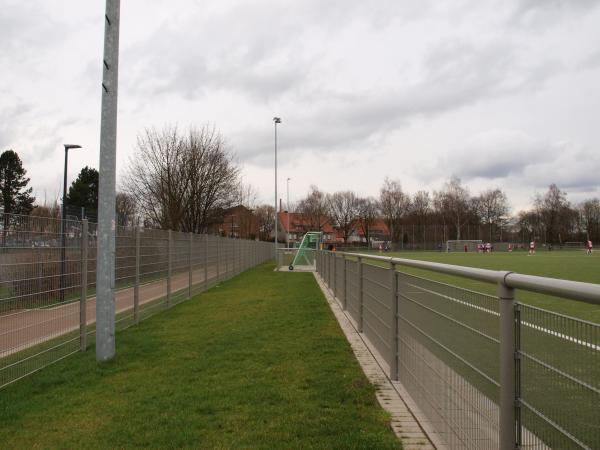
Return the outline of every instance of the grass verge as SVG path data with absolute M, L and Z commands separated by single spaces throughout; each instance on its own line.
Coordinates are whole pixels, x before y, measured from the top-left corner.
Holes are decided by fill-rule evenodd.
M 272 264 L 264 264 L 220 285 L 197 297 L 118 334 L 118 357 L 110 363 L 96 365 L 93 351 L 74 355 L 3 390 L 0 396 L 0 440 L 5 448 L 129 448 L 133 447 L 178 448 L 399 448 L 400 444 L 389 428 L 389 417 L 377 404 L 373 386 L 368 383 L 311 274 L 274 273 Z

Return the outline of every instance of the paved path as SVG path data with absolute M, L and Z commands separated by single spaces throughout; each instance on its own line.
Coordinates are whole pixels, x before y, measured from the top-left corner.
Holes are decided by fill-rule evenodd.
M 20 310 L 0 317 L 0 358 L 79 329 L 80 301 L 75 301 L 65 304 L 48 308 Z M 167 280 L 165 278 L 144 284 L 139 286 L 139 304 L 142 305 L 166 297 L 167 293 Z M 115 296 L 115 308 L 118 313 L 133 309 L 134 288 L 130 287 L 116 291 Z M 171 282 L 172 297 L 177 291 L 183 291 L 186 296 L 189 282 L 189 271 L 173 274 Z M 96 313 L 96 297 L 88 297 L 86 307 L 86 321 L 88 325 L 95 323 Z M 204 268 L 193 271 L 192 278 L 192 286 L 204 283 Z M 209 282 L 215 281 L 217 273 L 216 264 L 208 267 L 208 278 Z M 221 273 L 219 279 L 226 277 Z

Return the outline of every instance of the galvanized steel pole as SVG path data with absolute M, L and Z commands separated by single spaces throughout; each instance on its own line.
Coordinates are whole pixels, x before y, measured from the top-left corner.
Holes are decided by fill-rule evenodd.
M 359 256 L 357 261 L 358 265 L 358 297 L 359 311 L 358 330 L 361 334 L 363 331 L 363 270 L 362 257 Z
M 204 264 L 204 290 L 206 291 L 208 288 L 208 234 L 205 234 L 205 243 Z
M 193 239 L 194 235 L 191 231 L 189 234 L 189 252 L 188 256 L 189 260 L 189 265 L 188 270 L 189 268 L 188 277 L 188 299 L 191 298 L 192 284 L 192 258 L 193 246 L 194 242 Z
M 342 301 L 343 309 L 344 310 L 348 309 L 347 308 L 347 302 L 346 281 L 347 277 L 346 270 L 347 268 L 346 259 L 344 255 L 342 255 L 342 271 L 343 269 L 342 275 L 343 297 Z
M 507 285 L 503 282 L 499 282 L 497 290 L 499 301 L 500 323 L 500 372 L 499 376 L 500 384 L 500 415 L 499 419 L 500 437 L 500 450 L 514 450 L 516 448 L 516 418 L 515 411 L 516 405 L 515 392 L 515 380 L 516 376 L 515 367 L 515 360 L 516 356 L 515 349 L 515 290 Z
M 390 262 L 390 294 L 391 305 L 390 305 L 392 321 L 390 329 L 391 340 L 390 345 L 391 360 L 390 361 L 390 378 L 393 380 L 398 380 L 399 365 L 398 354 L 398 305 L 397 282 L 396 264 L 394 262 Z
M 140 231 L 139 227 L 136 227 L 135 232 L 135 271 L 134 294 L 134 321 L 137 325 L 139 322 L 139 295 L 140 273 Z
M 277 183 L 277 124 L 281 123 L 281 119 L 278 117 L 273 117 L 274 125 L 274 140 L 275 160 L 274 158 L 275 164 L 275 231 L 274 238 L 275 258 L 277 258 L 278 236 L 278 206 Z M 279 270 L 279 265 L 276 269 Z
M 106 0 L 104 52 L 103 65 L 102 100 L 99 177 L 99 195 L 97 257 L 96 341 L 96 358 L 98 362 L 111 360 L 115 354 L 115 312 L 114 289 L 115 267 L 115 200 L 117 112 L 119 35 L 120 13 L 120 0 Z
M 168 308 L 171 303 L 171 293 L 172 287 L 171 283 L 172 277 L 172 232 L 169 228 L 168 232 L 168 236 L 167 249 L 168 256 L 167 279 L 167 293 L 166 304 Z
M 88 261 L 88 219 L 82 219 L 81 246 L 81 283 L 80 306 L 80 350 L 85 352 L 87 345 L 87 337 L 86 330 L 87 316 L 86 311 L 87 303 Z

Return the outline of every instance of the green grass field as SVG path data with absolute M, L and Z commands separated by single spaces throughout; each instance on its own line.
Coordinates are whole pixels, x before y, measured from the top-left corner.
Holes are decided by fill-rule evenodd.
M 534 256 L 528 256 L 527 252 L 521 251 L 510 252 L 498 252 L 487 254 L 456 252 L 447 253 L 443 252 L 388 252 L 384 253 L 372 252 L 372 254 L 382 256 L 393 256 L 401 258 L 415 259 L 495 270 L 504 270 L 533 275 L 593 283 L 600 283 L 600 252 L 589 256 L 583 251 L 538 251 Z M 600 324 L 600 306 L 521 290 L 517 292 L 517 297 L 520 302 L 590 321 Z M 462 278 L 399 266 L 399 270 L 484 293 L 495 294 L 496 286 L 490 284 Z
M 389 428 L 389 416 L 377 404 L 374 387 L 367 380 L 354 357 L 352 351 L 311 274 L 284 274 L 273 272 L 273 264 L 265 264 L 217 286 L 198 296 L 117 334 L 117 358 L 110 363 L 97 365 L 93 350 L 76 354 L 6 388 L 0 394 L 0 440 L 3 448 L 266 448 L 400 448 L 401 444 Z

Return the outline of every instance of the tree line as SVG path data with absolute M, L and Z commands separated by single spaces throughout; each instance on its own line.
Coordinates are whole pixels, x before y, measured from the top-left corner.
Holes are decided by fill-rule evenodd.
M 458 177 L 450 177 L 440 189 L 431 191 L 421 190 L 411 194 L 403 190 L 400 181 L 386 178 L 381 186 L 378 197 L 368 196 L 362 197 L 349 190 L 330 193 L 323 192 L 316 186 L 311 186 L 307 195 L 298 202 L 295 209 L 302 214 L 311 229 L 322 231 L 326 223 L 332 224 L 346 244 L 353 233 L 360 232 L 369 243 L 373 226 L 377 220 L 383 220 L 389 231 L 389 239 L 394 243 L 400 243 L 407 240 L 406 230 L 410 228 L 416 235 L 413 240 L 424 241 L 427 228 L 436 225 L 441 227 L 437 237 L 440 242 L 450 239 L 479 239 L 491 242 L 514 240 L 522 242 L 533 240 L 560 245 L 568 241 L 600 240 L 600 201 L 595 197 L 574 205 L 567 198 L 567 194 L 552 183 L 546 192 L 535 197 L 532 208 L 512 214 L 507 194 L 500 188 L 487 189 L 473 196 Z
M 433 225 L 441 227 L 436 240 L 476 238 L 492 242 L 510 239 L 524 242 L 532 239 L 558 245 L 569 241 L 600 240 L 600 202 L 598 198 L 591 198 L 577 204 L 570 202 L 566 193 L 553 183 L 545 193 L 536 196 L 531 208 L 513 213 L 505 192 L 499 188 L 487 189 L 473 196 L 458 177 L 450 177 L 439 190 L 420 190 L 411 194 L 403 189 L 399 180 L 385 178 L 377 196 L 360 196 L 349 190 L 327 193 L 315 186 L 291 209 L 303 215 L 307 230 L 322 230 L 326 223 L 331 224 L 346 243 L 357 231 L 370 241 L 374 224 L 381 220 L 386 223 L 392 243 L 401 243 L 406 240 L 406 230 L 411 227 L 413 240 L 427 240 L 426 230 Z M 241 169 L 231 149 L 216 128 L 206 125 L 182 130 L 175 126 L 145 129 L 139 134 L 134 151 L 121 178 L 116 204 L 117 221 L 119 225 L 135 225 L 200 233 L 207 232 L 210 225 L 222 221 L 224 210 L 241 203 L 254 211 L 261 239 L 271 239 L 274 227 L 275 208 L 271 205 L 255 205 L 257 195 L 254 188 L 241 182 Z M 17 153 L 8 149 L 0 155 L 0 205 L 4 213 L 4 230 L 11 214 L 28 214 L 59 218 L 60 212 L 58 205 L 36 205 L 25 169 Z M 66 198 L 69 214 L 77 215 L 81 207 L 88 218 L 97 212 L 99 174 L 95 168 L 84 167 L 69 188 Z

